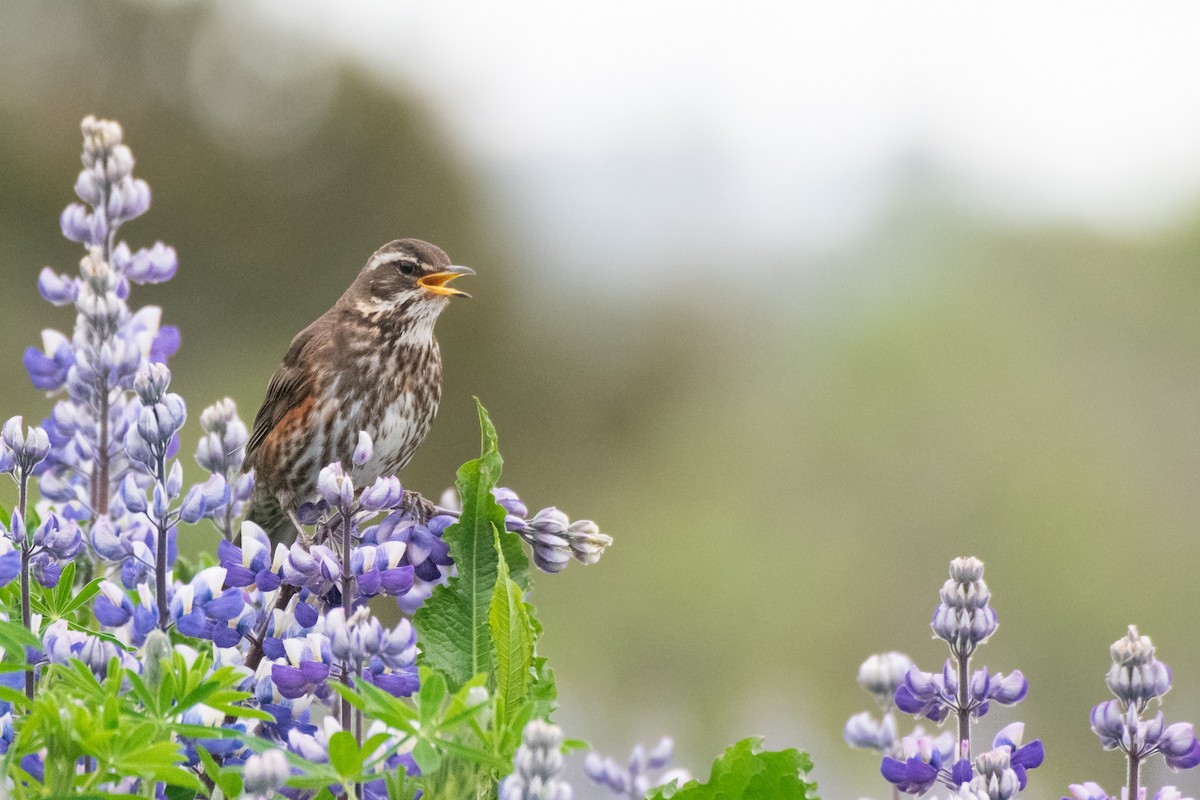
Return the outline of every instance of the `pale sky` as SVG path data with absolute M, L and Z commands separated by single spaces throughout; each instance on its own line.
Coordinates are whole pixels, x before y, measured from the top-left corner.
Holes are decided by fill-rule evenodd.
M 1022 221 L 1062 217 L 1100 226 L 1154 226 L 1200 195 L 1200 4 L 1192 2 L 715 2 L 711 0 L 463 3 L 339 2 L 324 0 L 258 0 L 250 6 L 272 24 L 315 38 L 425 97 L 455 140 L 532 216 L 587 225 L 587 215 L 612 209 L 615 199 L 631 198 L 627 217 L 682 205 L 678 220 L 656 223 L 680 240 L 728 223 L 731 235 L 769 241 L 832 244 L 870 224 L 894 164 L 915 156 L 954 177 L 982 204 Z M 514 175 L 540 176 L 531 190 Z

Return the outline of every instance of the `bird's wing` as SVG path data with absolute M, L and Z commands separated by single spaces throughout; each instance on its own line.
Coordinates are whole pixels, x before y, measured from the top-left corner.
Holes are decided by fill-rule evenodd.
M 314 326 L 310 326 L 295 336 L 282 363 L 273 375 L 263 402 L 256 415 L 254 425 L 245 452 L 242 471 L 246 471 L 252 466 L 255 453 L 269 434 L 291 410 L 297 407 L 311 396 L 314 386 L 313 374 L 308 365 L 312 362 L 307 356 L 314 343 Z

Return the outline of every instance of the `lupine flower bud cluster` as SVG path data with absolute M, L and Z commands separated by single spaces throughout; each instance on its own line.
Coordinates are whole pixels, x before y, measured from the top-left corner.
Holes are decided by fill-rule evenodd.
M 1022 746 L 1023 723 L 1010 723 L 996 736 L 991 750 L 971 758 L 971 725 L 988 712 L 992 704 L 1013 705 L 1024 699 L 1029 687 L 1021 672 L 993 673 L 986 669 L 970 670 L 971 654 L 997 630 L 997 619 L 983 575 L 983 562 L 970 557 L 954 559 L 950 566 L 950 579 L 943 585 L 931 625 L 936 635 L 948 644 L 951 655 L 939 672 L 923 672 L 900 653 L 886 653 L 868 658 L 859 669 L 859 684 L 875 698 L 884 714 L 879 721 L 866 712 L 853 716 L 844 728 L 844 739 L 852 746 L 883 753 L 880 772 L 896 791 L 920 796 L 939 784 L 955 792 L 954 797 L 1009 800 L 1026 787 L 1027 770 L 1040 766 L 1045 754 L 1040 740 Z M 897 728 L 891 711 L 895 709 L 939 724 L 954 719 L 957 736 L 947 732 L 933 738 L 919 728 L 896 742 Z
M 594 751 L 588 754 L 584 764 L 584 770 L 589 780 L 617 796 L 631 800 L 642 800 L 652 788 L 674 782 L 681 785 L 691 780 L 693 776 L 685 769 L 675 769 L 664 772 L 656 778 L 651 776 L 651 772 L 663 770 L 668 766 L 673 756 L 674 742 L 670 737 L 664 737 L 648 752 L 640 743 L 634 747 L 624 767 L 614 759 Z
M 893 711 L 895 691 L 902 685 L 913 661 L 906 655 L 895 651 L 870 656 L 860 666 L 858 674 L 858 684 L 871 695 L 881 710 L 882 717 L 877 719 L 869 712 L 861 712 L 851 717 L 846 724 L 843 733 L 844 739 L 851 747 L 875 750 L 884 755 L 894 755 L 897 744 L 897 727 Z
M 976 558 L 957 558 L 951 562 L 950 579 L 945 582 L 940 593 L 941 602 L 936 610 L 931 624 L 935 634 L 949 644 L 952 655 L 956 657 L 971 655 L 977 646 L 987 640 L 995 631 L 998 625 L 995 611 L 988 604 L 990 595 L 983 579 L 983 563 Z
M 563 777 L 564 761 L 561 750 L 563 739 L 560 727 L 538 720 L 533 720 L 525 726 L 522 735 L 522 742 L 514 757 L 514 771 L 500 783 L 499 800 L 572 800 L 573 790 Z
M 1104 701 L 1093 708 L 1090 716 L 1091 726 L 1106 750 L 1119 750 L 1125 754 L 1128 768 L 1127 773 L 1135 783 L 1126 787 L 1121 795 L 1138 796 L 1141 763 L 1153 755 L 1161 755 L 1168 767 L 1174 770 L 1190 769 L 1200 765 L 1200 745 L 1191 723 L 1166 724 L 1162 711 L 1149 718 L 1142 717 L 1150 701 L 1166 694 L 1171 689 L 1171 670 L 1155 657 L 1155 650 L 1149 637 L 1140 635 L 1135 626 L 1130 626 L 1126 635 L 1110 647 L 1112 663 L 1105 682 L 1116 699 Z M 1074 799 L 1109 800 L 1108 796 L 1097 784 L 1089 782 L 1070 786 Z M 1179 797 L 1173 786 L 1161 789 L 1155 796 L 1156 800 Z

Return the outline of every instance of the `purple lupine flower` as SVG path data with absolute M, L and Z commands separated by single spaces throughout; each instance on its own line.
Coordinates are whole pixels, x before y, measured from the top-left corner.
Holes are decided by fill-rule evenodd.
M 942 767 L 951 757 L 953 746 L 948 733 L 935 739 L 924 735 L 904 737 L 901 741 L 902 760 L 885 756 L 881 764 L 881 773 L 886 780 L 905 793 L 920 795 L 927 791 L 943 776 L 949 777 L 949 771 Z
M 441 533 L 453 522 L 452 518 L 443 515 L 432 517 L 425 526 L 418 523 L 401 510 L 390 514 L 381 522 L 364 530 L 362 540 L 364 544 L 383 545 L 391 541 L 405 546 L 401 563 L 413 566 L 415 577 L 427 581 L 437 581 L 440 577 L 439 567 L 448 567 L 453 563 L 449 553 L 449 546 L 441 539 Z
M 561 728 L 536 719 L 526 725 L 522 734 L 522 742 L 514 757 L 514 771 L 501 782 L 499 789 L 499 800 L 571 800 L 574 792 L 563 777 L 564 759 L 561 751 L 563 739 Z
M 211 640 L 219 647 L 233 647 L 241 638 L 241 634 L 228 623 L 241 615 L 245 604 L 242 590 L 235 588 L 222 591 L 227 571 L 223 567 L 215 566 L 200 571 L 189 584 L 178 586 L 171 601 L 170 609 L 178 630 L 185 635 Z
M 393 630 L 385 630 L 366 606 L 360 606 L 348 619 L 342 608 L 333 608 L 325 615 L 325 633 L 329 640 L 329 653 L 346 668 L 356 673 L 365 668 L 364 679 L 397 696 L 409 696 L 420 687 L 415 662 L 417 652 L 415 631 L 408 619 L 402 619 Z
M 951 562 L 950 579 L 945 582 L 941 591 L 941 602 L 935 612 L 931 625 L 936 635 L 946 641 L 955 657 L 968 656 L 983 642 L 993 634 L 998 626 L 995 611 L 988 605 L 989 592 L 982 578 L 984 566 L 977 558 L 958 558 Z
M 398 479 L 392 476 L 377 478 L 373 484 L 363 489 L 359 498 L 360 505 L 364 510 L 376 512 L 394 509 L 400 506 L 404 496 L 404 492 Z
M 75 364 L 75 355 L 69 339 L 57 331 L 45 329 L 42 333 L 44 347 L 40 350 L 34 347 L 27 348 L 24 354 L 23 363 L 35 388 L 43 391 L 52 392 L 62 388 L 66 382 L 69 370 Z
M 310 694 L 318 697 L 327 696 L 330 691 L 325 683 L 330 673 L 330 664 L 322 659 L 322 636 L 314 634 L 304 640 L 288 639 L 282 642 L 286 656 L 286 663 L 274 663 L 271 668 L 271 678 L 279 692 L 285 698 L 294 699 Z
M 365 544 L 354 549 L 351 554 L 349 569 L 355 579 L 358 593 L 361 597 L 371 597 L 381 593 L 391 596 L 401 596 L 412 590 L 414 578 L 414 567 L 400 564 L 406 549 L 402 542 L 390 541 L 377 546 Z
M 1191 723 L 1177 723 L 1167 726 L 1162 711 L 1145 720 L 1142 715 L 1151 699 L 1160 697 L 1170 690 L 1171 670 L 1154 657 L 1154 648 L 1149 638 L 1138 634 L 1136 627 L 1130 625 L 1127 635 L 1113 644 L 1110 651 L 1113 664 L 1105 681 L 1117 699 L 1102 702 L 1093 708 L 1090 719 L 1092 728 L 1099 738 L 1104 749 L 1117 749 L 1126 754 L 1131 775 L 1137 775 L 1137 763 L 1155 754 L 1161 754 L 1168 767 L 1174 770 L 1189 769 L 1200 765 L 1200 745 Z M 1083 784 L 1084 789 L 1094 784 Z
M 631 752 L 626 766 L 622 766 L 614 759 L 594 751 L 589 753 L 584 764 L 585 775 L 594 783 L 619 796 L 639 799 L 646 796 L 652 788 L 673 783 L 681 785 L 691 780 L 692 776 L 684 769 L 669 770 L 654 778 L 648 772 L 665 769 L 673 755 L 674 741 L 669 737 L 663 737 L 654 748 L 648 751 L 640 744 L 636 745 Z
M 278 573 L 287 552 L 281 544 L 273 553 L 271 542 L 260 526 L 248 520 L 242 523 L 239 547 L 223 538 L 218 542 L 217 556 L 220 565 L 226 569 L 226 585 L 233 587 L 246 587 L 252 584 L 262 591 L 272 591 L 278 588 L 281 581 Z
M 0 524 L 0 531 L 5 534 L 0 536 L 0 587 L 5 586 L 20 575 L 21 569 L 21 551 L 14 546 L 14 542 Z
M 192 485 L 180 508 L 180 520 L 192 524 L 204 518 L 216 518 L 223 514 L 230 500 L 229 486 L 223 474 L 213 474 L 202 484 Z
M 1024 723 L 1016 722 L 1004 727 L 993 740 L 993 751 L 1008 750 L 1010 767 L 1017 777 L 1020 790 L 1025 788 L 1027 779 L 1027 770 L 1039 767 L 1045 759 L 1044 746 L 1040 740 L 1035 740 L 1026 745 L 1021 744 L 1024 731 Z
M 939 723 L 951 712 L 966 711 L 977 718 L 986 714 L 992 700 L 1006 706 L 1021 701 L 1027 692 L 1028 683 L 1020 671 L 1014 671 L 1008 676 L 998 673 L 993 675 L 986 669 L 974 672 L 970 679 L 967 708 L 961 708 L 958 693 L 958 681 L 954 663 L 948 659 L 940 673 L 927 673 L 914 666 L 906 673 L 903 684 L 895 691 L 895 701 L 897 708 L 906 713 L 927 718 Z
M 335 552 L 323 545 L 314 545 L 306 549 L 300 542 L 295 542 L 289 550 L 287 557 L 282 564 L 282 581 L 298 587 L 307 588 L 319 595 L 324 595 L 334 588 L 341 578 L 342 570 L 340 560 Z

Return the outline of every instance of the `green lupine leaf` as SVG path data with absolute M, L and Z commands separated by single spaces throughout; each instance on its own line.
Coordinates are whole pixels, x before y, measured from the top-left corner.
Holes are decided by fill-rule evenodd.
M 500 550 L 500 533 L 494 533 L 494 542 L 499 555 L 497 575 L 488 619 L 495 650 L 496 694 L 508 714 L 519 708 L 527 696 L 530 684 L 533 655 L 533 631 L 529 618 L 529 610 L 516 583 L 510 579 L 506 561 Z
M 344 730 L 335 733 L 329 738 L 328 750 L 330 763 L 339 775 L 347 778 L 359 775 L 362 771 L 363 757 L 352 732 Z
M 741 741 L 731 747 L 715 761 L 709 781 L 703 784 L 694 779 L 680 788 L 673 785 L 652 789 L 646 800 L 730 800 L 736 798 L 771 798 L 775 800 L 817 800 L 815 783 L 804 782 L 803 777 L 813 767 L 807 755 L 795 749 L 773 752 L 761 751 L 761 738 L 750 738 Z
M 36 635 L 29 631 L 18 621 L 0 621 L 0 646 L 10 653 L 19 652 L 26 646 L 38 648 L 42 646 L 41 640 Z M 19 611 L 16 616 L 19 621 L 20 615 Z
M 480 672 L 490 672 L 493 648 L 487 617 L 496 580 L 498 560 L 493 531 L 504 529 L 505 510 L 493 499 L 492 491 L 498 484 L 503 462 L 497 448 L 496 434 L 484 408 L 477 402 L 481 428 L 482 450 L 480 458 L 467 462 L 458 470 L 456 484 L 463 505 L 459 521 L 447 529 L 444 536 L 457 569 L 457 576 L 435 589 L 431 597 L 416 614 L 414 620 L 422 642 L 422 662 L 444 674 L 452 691 Z

